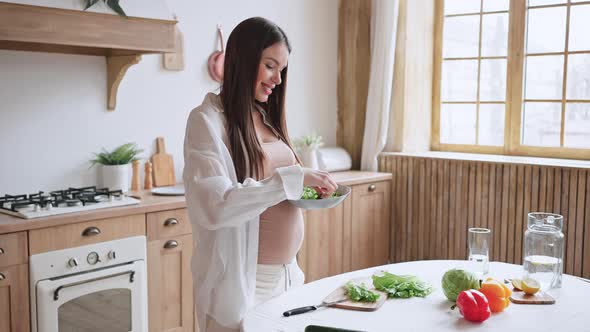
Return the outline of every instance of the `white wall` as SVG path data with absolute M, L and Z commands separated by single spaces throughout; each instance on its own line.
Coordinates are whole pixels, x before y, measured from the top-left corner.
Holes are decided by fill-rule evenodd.
M 186 120 L 190 110 L 200 104 L 206 92 L 216 90 L 218 85 L 208 77 L 205 64 L 208 56 L 217 46 L 216 35 L 216 24 L 221 22 L 227 35 L 241 20 L 253 16 L 263 16 L 276 22 L 285 30 L 292 43 L 287 104 L 288 127 L 292 138 L 315 131 L 324 136 L 327 145 L 335 145 L 336 121 L 337 33 L 338 1 L 334 0 L 232 0 L 205 1 L 185 0 L 168 0 L 165 5 L 178 16 L 179 24 L 185 38 L 185 70 L 181 72 L 164 71 L 161 67 L 161 55 L 144 56 L 141 62 L 129 69 L 119 88 L 116 112 L 106 112 L 106 77 L 104 57 L 4 51 L 0 52 L 0 195 L 59 189 L 68 186 L 93 185 L 96 181 L 96 169 L 89 169 L 88 160 L 104 146 L 109 149 L 131 140 L 146 150 L 142 157 L 149 157 L 155 149 L 154 137 L 162 136 L 166 137 L 167 149 L 174 157 L 177 178 L 181 179 L 183 164 L 182 147 Z M 137 0 L 121 1 L 129 16 L 138 15 L 136 9 Z M 44 0 L 45 5 L 58 2 L 54 0 Z M 153 14 L 145 11 L 141 14 L 149 17 Z

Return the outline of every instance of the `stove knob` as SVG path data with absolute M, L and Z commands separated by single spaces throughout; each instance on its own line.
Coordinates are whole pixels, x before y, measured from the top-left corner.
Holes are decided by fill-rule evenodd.
M 67 263 L 70 268 L 74 268 L 78 266 L 78 261 L 74 258 L 70 258 Z
M 107 258 L 108 256 L 108 259 L 112 260 L 116 259 L 116 252 L 113 250 L 109 252 Z

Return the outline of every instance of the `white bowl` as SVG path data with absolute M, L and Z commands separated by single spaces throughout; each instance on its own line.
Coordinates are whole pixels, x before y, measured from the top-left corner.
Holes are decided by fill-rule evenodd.
M 333 198 L 315 199 L 310 199 L 288 200 L 291 204 L 297 207 L 308 210 L 321 209 L 325 209 L 334 207 L 338 205 L 343 201 L 344 201 L 351 191 L 351 188 L 347 186 L 339 185 L 335 192 L 341 196 Z

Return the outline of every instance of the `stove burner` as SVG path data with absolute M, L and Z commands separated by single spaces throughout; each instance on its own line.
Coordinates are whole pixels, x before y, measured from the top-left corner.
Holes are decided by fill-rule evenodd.
M 78 199 L 70 199 L 65 201 L 67 206 L 79 206 L 83 205 L 82 201 Z
M 114 190 L 112 191 L 107 188 L 98 188 L 95 186 L 76 188 L 71 187 L 64 190 L 58 190 L 47 193 L 41 191 L 27 195 L 10 195 L 0 196 L 0 211 L 5 210 L 15 212 L 19 212 L 19 210 L 30 210 L 34 211 L 45 210 L 51 210 L 52 208 L 63 207 L 86 206 L 84 205 L 112 201 L 113 199 L 122 200 L 123 196 L 122 190 Z

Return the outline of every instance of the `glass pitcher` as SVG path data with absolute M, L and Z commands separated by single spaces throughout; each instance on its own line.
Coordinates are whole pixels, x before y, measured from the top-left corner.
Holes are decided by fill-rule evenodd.
M 525 276 L 535 279 L 541 284 L 541 288 L 545 290 L 552 288 L 560 288 L 563 271 L 564 235 L 562 232 L 563 224 L 563 216 L 556 214 L 538 212 L 528 213 L 528 228 L 525 232 L 524 237 L 523 264 Z

